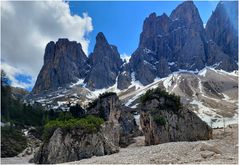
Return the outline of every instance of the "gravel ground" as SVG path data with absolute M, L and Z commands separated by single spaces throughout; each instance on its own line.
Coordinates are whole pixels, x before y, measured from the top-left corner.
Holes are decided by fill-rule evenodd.
M 97 157 L 93 157 L 88 159 L 85 159 L 78 161 L 66 163 L 69 164 L 132 164 L 165 164 L 174 163 L 181 164 L 179 163 L 202 164 L 238 164 L 238 125 L 232 125 L 226 128 L 224 133 L 224 129 L 214 129 L 213 134 L 214 140 L 191 142 L 175 142 L 167 143 L 151 146 L 144 146 L 144 137 L 137 137 L 135 143 L 125 148 L 120 149 L 120 152 L 115 154 Z M 26 164 L 32 156 L 18 158 L 20 157 L 6 158 L 1 159 L 1 164 Z
M 32 156 L 34 155 L 28 155 L 30 156 L 20 157 L 13 157 L 5 158 L 1 158 L 1 164 L 29 164 L 29 160 L 34 157 Z

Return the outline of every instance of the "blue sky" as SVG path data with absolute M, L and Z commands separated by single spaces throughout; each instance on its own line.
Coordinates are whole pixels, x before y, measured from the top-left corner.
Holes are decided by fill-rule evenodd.
M 153 1 L 149 2 L 143 1 L 121 1 L 117 2 L 109 1 L 102 2 L 86 1 L 81 2 L 77 1 L 69 2 L 71 13 L 72 15 L 76 14 L 81 16 L 83 12 L 87 12 L 92 19 L 94 30 L 90 33 L 88 37 L 90 41 L 89 50 L 88 52 L 92 52 L 94 47 L 95 41 L 95 37 L 99 31 L 104 33 L 109 43 L 116 45 L 120 54 L 127 53 L 125 54 L 130 55 L 134 52 L 138 45 L 140 33 L 141 33 L 144 19 L 151 13 L 155 11 L 157 15 L 161 15 L 164 11 L 168 15 L 183 1 Z M 217 1 L 196 1 L 194 2 L 198 9 L 201 17 L 204 23 L 206 23 L 212 12 L 215 8 L 217 4 Z

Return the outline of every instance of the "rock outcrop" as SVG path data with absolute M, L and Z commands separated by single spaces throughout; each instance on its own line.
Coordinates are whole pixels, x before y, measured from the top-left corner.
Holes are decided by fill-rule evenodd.
M 87 109 L 87 113 L 92 115 L 96 115 L 102 117 L 106 121 L 107 121 L 113 125 L 119 127 L 119 141 L 117 142 L 120 147 L 125 147 L 132 143 L 133 141 L 133 137 L 139 136 L 142 132 L 140 131 L 130 108 L 127 107 L 122 105 L 118 97 L 115 93 L 105 93 L 98 98 L 100 99 L 95 100 L 93 104 Z
M 134 117 L 132 113 L 129 108 L 122 106 L 116 94 L 114 93 L 107 93 L 100 95 L 100 97 L 89 105 L 85 115 L 97 116 L 104 119 L 104 123 L 100 125 L 94 130 L 82 127 L 63 128 L 59 127 L 54 130 L 52 135 L 47 138 L 42 145 L 37 153 L 34 157 L 34 162 L 47 164 L 48 163 L 59 163 L 79 160 L 85 158 L 89 158 L 93 156 L 101 156 L 105 155 L 112 154 L 119 151 L 119 147 L 125 147 L 130 144 L 134 142 L 133 137 L 141 135 L 142 133 L 139 129 Z
M 123 62 L 121 59 L 116 46 L 112 45 L 109 44 L 106 39 L 103 33 L 99 33 L 96 37 L 96 44 L 93 52 L 90 56 L 89 59 L 91 67 L 91 69 L 85 80 L 85 81 L 90 89 L 97 89 L 106 88 L 115 84 L 118 73 Z
M 34 163 L 43 164 L 51 164 L 60 163 L 79 160 L 85 158 L 89 158 L 93 156 L 101 156 L 118 152 L 118 147 L 114 145 L 113 141 L 107 135 L 110 133 L 105 132 L 103 128 L 100 131 L 92 133 L 87 133 L 87 131 L 80 129 L 72 129 L 67 132 L 60 128 L 57 128 L 54 132 L 50 139 L 42 145 L 37 153 L 34 157 Z
M 207 140 L 212 138 L 212 129 L 193 112 L 185 108 L 180 105 L 180 101 L 178 97 L 173 95 L 169 95 L 157 88 L 143 97 L 147 97 L 143 102 L 141 106 L 140 123 L 145 136 L 145 145 L 154 145 L 156 144 L 176 141 L 190 141 L 203 140 Z
M 59 87 L 64 87 L 68 84 L 76 82 L 79 78 L 81 78 L 85 77 L 89 67 L 87 64 L 87 57 L 83 51 L 82 48 L 81 44 L 74 41 L 70 41 L 67 39 L 60 39 L 55 43 L 52 41 L 48 43 L 45 50 L 44 59 L 44 64 L 37 78 L 37 80 L 34 87 L 32 91 L 33 94 L 37 94 L 50 90 L 55 90 Z

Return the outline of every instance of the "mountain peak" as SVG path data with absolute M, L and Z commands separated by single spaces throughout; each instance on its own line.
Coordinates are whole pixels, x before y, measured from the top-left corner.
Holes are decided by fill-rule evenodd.
M 157 16 L 155 12 L 154 12 L 150 14 L 149 17 L 150 18 L 156 18 Z
M 107 40 L 103 33 L 104 32 L 99 32 L 96 37 L 96 44 L 99 43 L 107 43 L 108 44 Z
M 59 38 L 57 42 L 63 42 L 64 43 L 69 42 L 68 38 Z
M 163 17 L 167 17 L 168 19 L 168 15 L 165 13 L 164 13 L 160 16 Z
M 172 12 L 170 16 L 170 17 L 172 20 L 176 20 L 177 19 L 182 21 L 188 26 L 189 26 L 195 23 L 201 27 L 203 27 L 203 24 L 201 19 L 200 16 L 199 12 L 193 1 L 186 1 L 181 4 L 175 9 Z

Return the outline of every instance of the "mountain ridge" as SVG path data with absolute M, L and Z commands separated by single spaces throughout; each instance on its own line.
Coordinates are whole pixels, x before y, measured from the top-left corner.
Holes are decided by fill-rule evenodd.
M 132 55 L 128 63 L 122 61 L 116 46 L 109 44 L 103 33 L 99 32 L 96 37 L 96 44 L 93 52 L 87 57 L 82 50 L 81 45 L 73 41 L 68 41 L 68 39 L 59 39 L 55 44 L 51 40 L 46 47 L 44 58 L 44 64 L 33 89 L 32 94 L 38 95 L 45 91 L 54 90 L 60 87 L 65 88 L 81 79 L 83 80 L 86 87 L 91 90 L 108 88 L 117 82 L 117 88 L 121 90 L 126 89 L 131 85 L 133 73 L 135 79 L 144 85 L 150 84 L 158 77 L 163 78 L 176 71 L 182 70 L 190 70 L 195 71 L 200 70 L 207 66 L 211 66 L 228 71 L 238 70 L 238 66 L 234 58 L 234 53 L 230 57 L 223 49 L 223 48 L 210 33 L 210 29 L 214 30 L 211 22 L 216 19 L 224 19 L 216 17 L 214 13 L 219 13 L 226 14 L 221 10 L 223 3 L 218 3 L 217 7 L 210 18 L 205 29 L 204 27 L 199 12 L 193 1 L 185 1 L 175 8 L 169 16 L 164 13 L 158 17 L 155 13 L 151 13 L 144 21 L 143 30 L 140 36 L 139 46 Z M 71 57 L 70 51 L 75 51 L 73 54 L 74 60 L 70 61 L 68 57 L 62 57 L 63 55 Z M 71 50 L 63 47 L 69 47 L 68 44 L 79 45 Z M 50 57 L 54 57 L 60 53 L 59 57 L 52 61 Z M 51 64 L 56 65 L 54 68 L 50 67 Z M 228 34 L 232 35 L 230 29 Z M 232 51 L 236 51 L 233 46 Z M 225 26 L 220 23 L 219 26 Z M 219 33 L 218 36 L 223 35 Z M 79 53 L 74 53 L 78 51 Z

